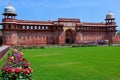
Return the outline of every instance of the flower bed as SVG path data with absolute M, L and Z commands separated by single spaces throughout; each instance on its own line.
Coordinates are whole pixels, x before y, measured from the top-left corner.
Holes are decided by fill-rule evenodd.
M 8 56 L 4 63 L 3 67 L 1 69 L 1 79 L 4 80 L 32 80 L 32 73 L 33 71 L 31 67 L 30 66 L 30 62 L 24 58 L 23 57 L 23 53 L 15 49 L 14 49 L 12 53 L 10 54 L 8 54 Z

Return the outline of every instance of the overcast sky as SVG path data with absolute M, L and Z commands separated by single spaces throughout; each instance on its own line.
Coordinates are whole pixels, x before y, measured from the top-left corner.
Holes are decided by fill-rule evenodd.
M 114 15 L 116 19 L 117 25 L 118 23 L 118 28 L 116 29 L 120 29 L 120 0 L 0 0 L 0 22 L 3 17 L 2 14 L 4 12 L 4 8 L 10 3 L 15 7 L 16 11 L 17 15 L 18 13 L 17 19 L 30 20 L 53 20 L 53 21 L 58 19 L 59 18 L 78 18 L 82 21 L 80 22 L 105 22 L 104 20 L 106 15 L 108 12 L 109 11 L 110 11 L 115 14 Z

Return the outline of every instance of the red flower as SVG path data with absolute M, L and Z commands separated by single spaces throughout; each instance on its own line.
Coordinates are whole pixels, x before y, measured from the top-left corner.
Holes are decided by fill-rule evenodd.
M 25 74 L 29 74 L 31 72 L 27 69 L 26 69 L 22 72 Z
M 15 73 L 20 73 L 22 70 L 22 68 L 16 68 L 15 71 Z
M 8 57 L 8 60 L 11 61 L 13 59 L 10 57 Z
M 9 58 L 8 56 L 8 60 L 11 60 L 10 56 Z
M 7 68 L 7 72 L 10 74 L 14 72 L 14 68 Z
M 15 61 L 10 57 L 8 57 L 8 60 L 13 63 Z

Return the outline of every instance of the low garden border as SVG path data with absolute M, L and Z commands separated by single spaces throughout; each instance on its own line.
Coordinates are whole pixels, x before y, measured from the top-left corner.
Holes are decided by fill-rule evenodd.
M 0 61 L 5 54 L 6 54 L 9 49 L 9 46 L 4 46 L 0 47 Z

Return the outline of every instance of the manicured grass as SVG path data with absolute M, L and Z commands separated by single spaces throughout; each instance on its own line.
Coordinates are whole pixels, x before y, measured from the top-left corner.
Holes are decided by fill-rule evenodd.
M 120 47 L 81 47 L 77 48 L 54 48 L 36 49 L 25 49 L 21 51 L 24 53 L 24 57 L 29 60 L 34 71 L 33 74 L 33 80 L 120 80 Z

